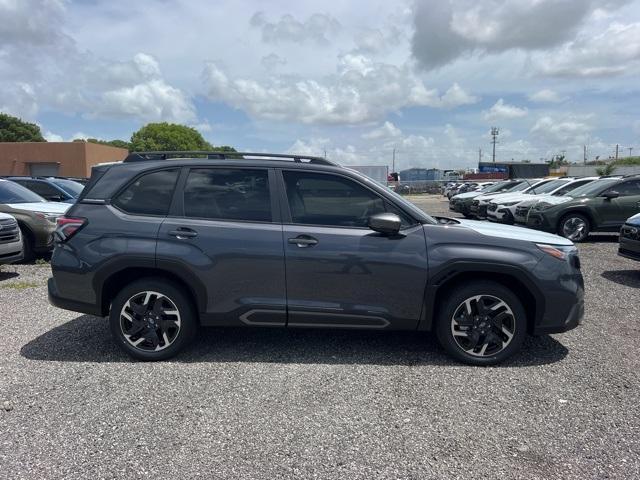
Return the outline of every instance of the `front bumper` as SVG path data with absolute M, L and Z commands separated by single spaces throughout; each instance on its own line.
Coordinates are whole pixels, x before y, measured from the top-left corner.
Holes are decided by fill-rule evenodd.
M 487 216 L 487 204 L 479 204 L 473 203 L 470 207 L 470 214 L 478 218 L 486 218 Z
M 534 229 L 541 230 L 552 233 L 555 233 L 556 230 L 555 225 L 552 225 L 547 217 L 541 213 L 537 212 L 530 212 L 526 222 L 526 226 Z
M 640 227 L 637 227 L 625 225 L 622 229 L 620 234 L 618 254 L 623 257 L 635 260 L 640 262 Z

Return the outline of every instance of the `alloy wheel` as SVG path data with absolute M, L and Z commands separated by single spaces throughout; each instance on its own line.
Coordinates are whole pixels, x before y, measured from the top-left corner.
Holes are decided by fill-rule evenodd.
M 505 349 L 510 343 L 515 334 L 516 320 L 512 311 L 505 301 L 497 297 L 489 295 L 478 295 L 466 299 L 457 307 L 451 319 L 451 332 L 456 343 L 465 353 L 478 357 L 487 357 L 495 355 Z
M 562 228 L 562 232 L 565 237 L 573 241 L 579 240 L 583 238 L 588 227 L 588 226 L 585 220 L 579 217 L 570 217 L 563 223 Z
M 181 321 L 180 313 L 175 303 L 166 295 L 152 291 L 144 291 L 131 296 L 124 305 L 120 313 L 120 328 L 125 339 L 134 347 L 143 351 L 159 351 L 168 348 L 176 339 L 180 333 Z

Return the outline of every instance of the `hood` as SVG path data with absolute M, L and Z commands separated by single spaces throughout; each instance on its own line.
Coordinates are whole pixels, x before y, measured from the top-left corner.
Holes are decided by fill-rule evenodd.
M 636 226 L 640 226 L 640 213 L 639 213 L 635 215 L 634 215 L 628 219 L 626 221 L 627 224 L 635 225 Z
M 547 204 L 557 205 L 573 200 L 573 198 L 569 196 L 540 196 L 539 199 L 540 202 L 549 203 Z
M 18 210 L 24 210 L 34 212 L 38 212 L 63 215 L 70 207 L 70 204 L 55 202 L 37 202 L 33 203 L 25 203 L 5 204 L 13 209 Z
M 480 191 L 471 191 L 473 192 L 468 192 L 456 195 L 451 198 L 453 199 L 460 199 L 473 198 L 482 194 L 481 193 Z
M 0 212 L 0 220 L 2 220 L 13 219 L 14 217 L 12 215 Z
M 563 237 L 556 235 L 540 231 L 517 226 L 513 226 L 472 220 L 457 219 L 462 226 L 472 229 L 478 233 L 484 235 L 502 238 L 508 238 L 516 240 L 520 240 L 553 245 L 572 246 L 573 242 Z
M 503 194 L 495 196 L 491 202 L 494 203 L 499 204 L 517 201 L 521 201 L 530 200 L 536 198 L 537 196 L 529 194 L 519 193 L 510 193 L 512 194 L 506 193 L 508 194 Z

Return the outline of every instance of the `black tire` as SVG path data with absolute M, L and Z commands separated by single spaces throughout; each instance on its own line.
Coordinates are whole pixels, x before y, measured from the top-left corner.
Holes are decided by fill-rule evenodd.
M 572 241 L 577 243 L 585 241 L 588 238 L 591 228 L 590 220 L 585 215 L 578 213 L 569 213 L 561 218 L 557 230 L 558 234 Z
M 20 263 L 27 263 L 33 261 L 35 258 L 34 243 L 35 243 L 32 233 L 24 227 L 20 226 L 23 242 L 23 259 Z
M 122 289 L 113 300 L 109 317 L 110 327 L 113 339 L 118 346 L 131 356 L 137 359 L 145 361 L 156 361 L 165 360 L 174 356 L 191 342 L 197 331 L 199 323 L 196 311 L 191 300 L 182 287 L 167 280 L 151 278 L 144 278 L 133 282 Z M 165 303 L 173 304 L 170 311 L 177 311 L 178 315 L 161 313 L 156 318 L 156 328 L 150 326 L 148 322 L 137 319 L 145 316 L 136 314 L 137 326 L 146 325 L 140 329 L 149 335 L 135 334 L 127 337 L 124 330 L 127 323 L 131 323 L 121 316 L 124 307 L 129 301 L 145 294 L 147 292 L 155 292 L 161 296 L 151 296 L 147 305 L 136 304 L 136 308 L 146 308 L 150 310 L 151 304 L 151 299 L 163 298 Z M 161 337 L 164 327 L 158 326 L 163 322 L 172 322 L 170 343 L 166 343 Z M 159 341 L 160 350 L 152 350 L 155 340 Z M 134 346 L 131 342 L 142 339 L 140 346 Z M 168 312 L 169 310 L 160 310 L 160 312 Z M 132 332 L 136 329 L 132 328 L 128 331 Z M 129 314 L 135 313 L 130 309 Z M 154 340 L 146 340 L 153 337 Z M 151 310 L 146 313 L 152 314 Z
M 513 292 L 501 284 L 490 281 L 473 281 L 457 287 L 444 299 L 438 310 L 435 327 L 437 337 L 441 345 L 452 357 L 461 362 L 473 365 L 485 366 L 497 364 L 512 356 L 519 351 L 527 334 L 527 322 L 526 313 L 522 304 Z M 502 319 L 499 327 L 493 326 L 487 327 L 488 333 L 483 335 L 481 327 L 482 317 L 478 323 L 473 319 L 473 326 L 466 327 L 471 329 L 466 337 L 455 337 L 453 330 L 463 328 L 454 321 L 454 317 L 460 308 L 465 308 L 465 301 L 478 296 L 490 300 L 494 298 L 504 302 L 508 309 L 502 307 L 496 310 L 496 316 L 505 313 L 509 318 L 506 328 L 511 333 L 511 337 L 502 332 Z M 473 350 L 475 354 L 468 353 L 456 338 L 462 338 L 461 342 L 467 342 L 473 346 L 473 339 L 484 339 L 488 346 L 481 357 L 482 349 L 482 345 L 477 343 L 478 347 Z M 499 346 L 497 340 L 494 347 L 486 338 L 501 339 L 503 347 Z M 493 325 L 488 320 L 486 324 Z

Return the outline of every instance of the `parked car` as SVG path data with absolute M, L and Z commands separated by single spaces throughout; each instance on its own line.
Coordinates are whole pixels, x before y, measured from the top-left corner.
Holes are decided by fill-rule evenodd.
M 445 350 L 459 360 L 478 365 L 494 364 L 514 355 L 527 335 L 566 331 L 579 325 L 583 314 L 583 283 L 576 246 L 559 236 L 516 227 L 432 217 L 398 195 L 362 175 L 317 157 L 233 153 L 235 158 L 199 159 L 158 159 L 158 154 L 131 154 L 123 162 L 93 169 L 92 179 L 76 204 L 58 221 L 57 244 L 51 262 L 53 275 L 48 284 L 50 302 L 63 308 L 109 318 L 111 331 L 117 344 L 130 355 L 143 360 L 161 360 L 175 355 L 193 338 L 199 325 L 309 327 L 418 330 L 434 330 Z
M 37 254 L 45 254 L 51 251 L 53 247 L 53 233 L 56 227 L 56 219 L 64 214 L 70 205 L 56 202 L 48 202 L 38 195 L 18 184 L 8 180 L 0 179 L 0 212 L 10 214 L 17 220 L 21 233 L 25 260 L 32 260 Z
M 473 199 L 484 194 L 504 192 L 516 186 L 521 182 L 517 181 L 508 180 L 492 184 L 490 184 L 479 190 L 456 195 L 451 198 L 449 202 L 449 210 L 461 213 L 467 218 L 471 218 L 470 209 Z
M 82 191 L 84 186 L 76 181 L 63 178 L 53 177 L 38 177 L 14 176 L 12 177 L 4 177 L 8 180 L 14 181 L 42 197 L 47 201 L 56 202 L 74 203 L 76 199 Z
M 22 236 L 16 220 L 13 216 L 4 213 L 0 213 L 0 265 L 5 264 L 9 264 L 17 262 L 23 259 L 23 251 Z
M 530 191 L 533 187 L 538 186 L 545 180 L 537 179 L 518 179 L 516 184 L 506 191 L 480 195 L 474 198 L 470 206 L 470 215 L 478 219 L 486 219 L 489 202 L 499 195 L 505 195 Z
M 601 177 L 582 177 L 570 181 L 560 188 L 550 193 L 535 196 L 530 200 L 524 200 L 516 205 L 514 213 L 514 223 L 526 225 L 528 216 L 533 206 L 540 202 L 545 202 L 553 204 L 559 204 L 571 200 L 571 194 L 580 187 L 600 178 Z
M 536 204 L 530 211 L 526 226 L 550 232 L 555 232 L 575 242 L 585 241 L 590 232 L 599 231 L 618 232 L 627 218 L 640 211 L 640 175 L 619 178 L 604 178 L 596 180 L 573 191 L 569 200 L 559 204 L 543 201 Z
M 619 245 L 618 254 L 624 257 L 640 261 L 640 213 L 639 213 L 627 219 L 620 232 Z
M 564 178 L 552 180 L 535 187 L 526 193 L 517 193 L 512 195 L 495 197 L 489 204 L 487 208 L 487 220 L 502 223 L 511 224 L 515 223 L 516 208 L 524 202 L 529 202 L 552 196 L 557 193 L 562 195 L 571 189 L 572 185 L 575 184 L 574 189 L 581 185 L 588 183 L 596 179 L 598 177 L 593 177 L 586 179 Z

